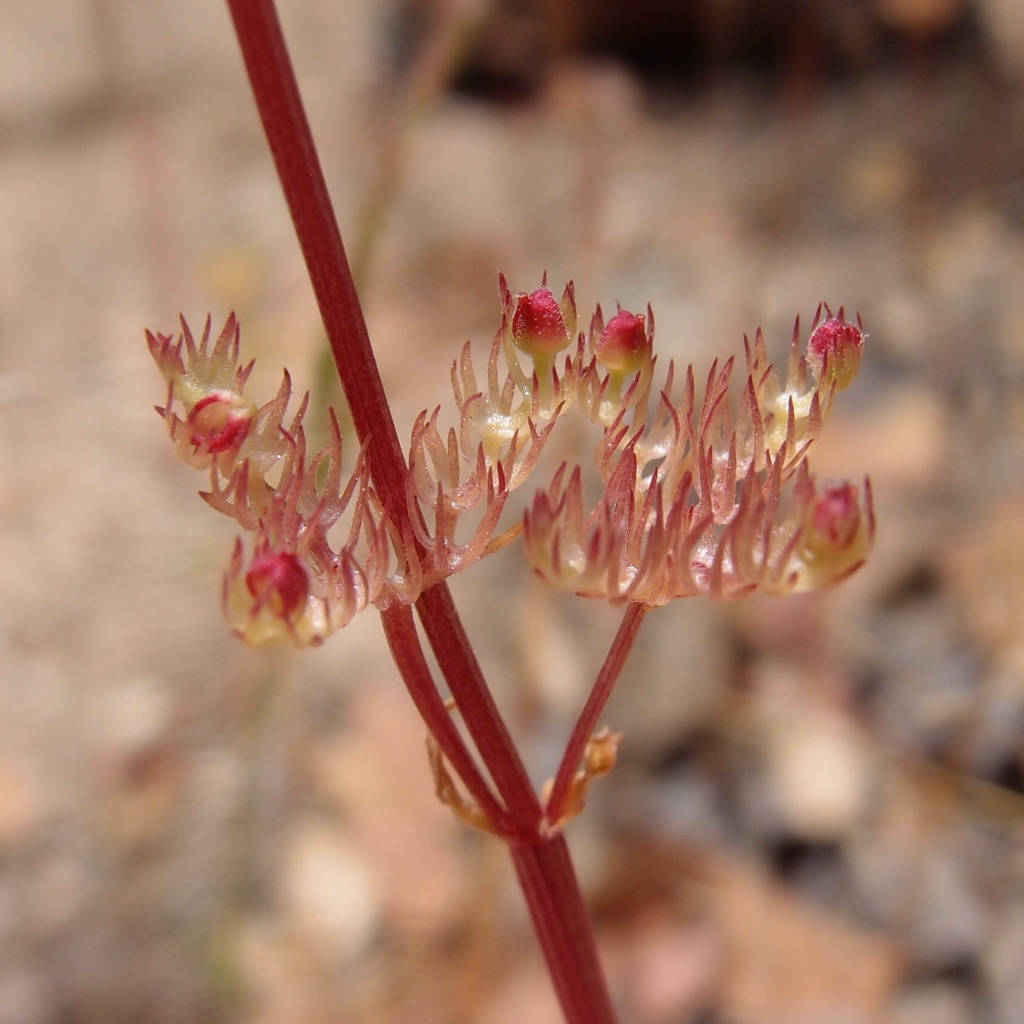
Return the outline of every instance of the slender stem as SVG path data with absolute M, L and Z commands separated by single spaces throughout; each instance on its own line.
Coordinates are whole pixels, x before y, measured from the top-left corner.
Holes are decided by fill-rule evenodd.
M 394 522 L 401 523 L 408 518 L 406 495 L 406 464 L 380 376 L 335 215 L 273 0 L 227 0 L 260 116 L 297 235 L 359 439 L 371 451 L 370 469 L 375 487 Z
M 536 836 L 542 815 L 539 801 L 516 747 L 498 711 L 452 601 L 450 590 L 438 584 L 424 591 L 416 603 L 425 632 L 466 724 L 509 812 L 514 826 L 522 836 Z
M 458 731 L 446 706 L 439 693 L 423 653 L 410 607 L 396 604 L 380 614 L 391 653 L 415 705 L 429 730 L 454 770 L 498 833 L 506 833 L 511 830 L 507 812 L 495 798 Z
M 546 808 L 547 821 L 559 822 L 565 809 L 565 801 L 589 740 L 612 693 L 648 608 L 645 604 L 630 603 L 621 622 L 591 691 L 574 727 L 556 774 Z
M 615 1024 L 615 1015 L 600 967 L 592 931 L 564 835 L 557 833 L 536 844 L 512 846 L 511 852 L 518 879 L 525 896 L 553 983 L 566 1019 L 574 1024 Z

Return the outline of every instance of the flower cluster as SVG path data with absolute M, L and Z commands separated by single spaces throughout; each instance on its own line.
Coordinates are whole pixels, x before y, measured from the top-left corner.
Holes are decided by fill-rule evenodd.
M 198 345 L 184 320 L 179 338 L 146 332 L 150 350 L 168 385 L 166 404 L 156 410 L 164 417 L 179 455 L 192 466 L 209 471 L 210 489 L 201 494 L 211 507 L 233 519 L 253 537 L 249 549 L 238 539 L 223 583 L 223 607 L 230 624 L 243 639 L 258 646 L 290 642 L 298 646 L 316 644 L 349 621 L 356 612 L 384 596 L 387 586 L 390 549 L 380 506 L 369 484 L 365 458 L 358 459 L 352 475 L 342 478 L 342 439 L 336 418 L 331 414 L 329 444 L 309 458 L 303 423 L 307 398 L 285 425 L 292 388 L 287 372 L 275 398 L 259 408 L 243 392 L 253 365 L 239 366 L 239 326 L 232 315 L 211 349 L 209 318 Z M 347 522 L 340 545 L 333 545 L 330 533 L 344 515 Z
M 571 282 L 558 299 L 544 281 L 534 292 L 515 294 L 499 279 L 502 317 L 482 373 L 478 374 L 468 342 L 453 365 L 451 378 L 458 425 L 442 430 L 440 407 L 421 413 L 414 426 L 409 450 L 408 515 L 401 523 L 388 520 L 361 454 L 351 475 L 342 475 L 342 439 L 332 413 L 329 444 L 309 458 L 302 424 L 307 398 L 285 424 L 292 389 L 287 373 L 275 398 L 259 408 L 244 392 L 253 364 L 240 364 L 238 325 L 232 315 L 212 347 L 209 319 L 198 344 L 184 321 L 179 337 L 148 334 L 150 348 L 169 388 L 162 414 L 179 455 L 211 478 L 205 500 L 254 537 L 249 548 L 238 541 L 224 583 L 224 609 L 238 633 L 252 643 L 317 643 L 367 605 L 414 600 L 423 589 L 463 569 L 522 534 L 529 563 L 548 584 L 586 596 L 656 605 L 694 594 L 727 599 L 755 590 L 778 594 L 830 586 L 860 566 L 875 533 L 870 486 L 815 483 L 805 460 L 839 392 L 856 376 L 864 344 L 863 326 L 820 306 L 805 349 L 796 325 L 784 380 L 768 360 L 762 332 L 745 341 L 745 375 L 736 383 L 736 360 L 713 364 L 700 394 L 692 366 L 678 376 L 671 362 L 658 380 L 653 315 L 620 308 L 606 322 L 599 306 L 583 334 Z M 531 476 L 559 421 L 573 413 L 597 427 L 595 462 L 601 489 L 588 505 L 582 466 L 562 464 L 511 527 L 503 519 L 509 494 Z
M 828 587 L 853 572 L 864 560 L 875 534 L 870 486 L 828 485 L 820 489 L 810 474 L 805 457 L 823 425 L 837 391 L 851 383 L 861 359 L 864 337 L 861 325 L 819 307 L 805 354 L 801 352 L 799 322 L 795 325 L 786 378 L 783 382 L 767 359 L 762 332 L 745 341 L 746 379 L 734 402 L 731 394 L 735 360 L 713 364 L 699 402 L 692 366 L 677 389 L 671 363 L 659 391 L 654 391 L 653 318 L 621 310 L 605 325 L 598 308 L 588 336 L 589 358 L 576 384 L 578 406 L 604 430 L 596 455 L 603 491 L 593 507 L 585 508 L 581 468 L 560 467 L 549 487 L 536 495 L 523 523 L 527 553 L 537 573 L 552 585 L 587 596 L 657 605 L 696 594 L 729 599 L 754 590 L 775 594 Z
M 583 342 L 576 334 L 577 316 L 573 284 L 568 284 L 560 301 L 544 286 L 531 294 L 513 296 L 502 276 L 499 283 L 503 309 L 502 320 L 490 349 L 484 387 L 478 381 L 468 341 L 452 367 L 451 382 L 460 424 L 443 436 L 438 426 L 440 407 L 421 414 L 414 425 L 410 450 L 410 497 L 420 513 L 412 518 L 421 525 L 417 539 L 423 550 L 425 583 L 434 582 L 464 568 L 513 538 L 517 529 L 495 538 L 507 496 L 531 475 L 560 415 L 573 405 L 583 363 Z M 456 530 L 463 515 L 483 510 L 469 538 L 461 544 L 456 539 Z M 570 353 L 559 368 L 558 357 L 568 349 Z

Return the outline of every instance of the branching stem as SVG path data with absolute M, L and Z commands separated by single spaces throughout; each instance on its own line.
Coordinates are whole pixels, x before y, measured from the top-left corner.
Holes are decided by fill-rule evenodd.
M 426 589 L 415 604 L 425 632 L 462 716 L 494 781 L 499 794 L 508 809 L 514 833 L 527 839 L 537 837 L 542 815 L 540 804 L 517 749 L 496 706 L 456 610 L 448 586 L 442 583 Z
M 573 729 L 555 777 L 546 807 L 546 817 L 549 822 L 561 821 L 573 779 L 580 765 L 587 743 L 596 729 L 600 717 L 613 691 L 648 608 L 642 603 L 630 603 L 625 613 L 591 691 Z
M 466 746 L 437 688 L 421 647 L 411 611 L 407 605 L 396 605 L 381 613 L 383 627 L 392 656 L 419 713 L 450 764 L 497 832 L 506 834 L 512 831 L 506 810 L 495 797 Z

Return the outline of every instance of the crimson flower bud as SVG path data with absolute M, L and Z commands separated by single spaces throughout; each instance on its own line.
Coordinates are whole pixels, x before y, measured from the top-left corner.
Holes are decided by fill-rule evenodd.
M 852 484 L 845 483 L 837 485 L 826 485 L 811 511 L 810 522 L 811 535 L 825 542 L 831 547 L 844 547 L 851 543 L 855 537 L 861 521 L 858 492 Z
M 512 335 L 517 347 L 532 357 L 542 356 L 553 357 L 572 343 L 576 323 L 567 324 L 566 313 L 548 288 L 543 287 L 531 293 L 517 295 L 511 325 Z
M 196 452 L 214 455 L 238 447 L 248 433 L 256 413 L 256 406 L 239 392 L 227 390 L 217 390 L 199 400 L 192 409 L 187 419 L 187 427 L 191 443 Z
M 808 343 L 807 362 L 818 381 L 826 374 L 834 379 L 836 390 L 841 391 L 850 385 L 858 372 L 864 345 L 864 334 L 859 322 L 852 323 L 845 320 L 841 309 L 839 317 L 830 317 L 815 326 Z
M 643 315 L 620 309 L 604 328 L 599 337 L 592 342 L 593 351 L 599 363 L 609 370 L 624 373 L 636 373 L 650 357 L 651 340 L 647 332 L 646 319 Z
M 309 592 L 309 581 L 307 572 L 296 553 L 288 551 L 279 552 L 267 551 L 254 558 L 245 578 L 247 587 L 256 602 L 272 613 L 279 615 L 290 622 L 294 622 L 302 615 Z
M 801 559 L 808 576 L 807 582 L 816 587 L 830 586 L 846 577 L 863 562 L 872 544 L 874 533 L 874 523 L 870 490 L 867 486 L 863 502 L 859 488 L 849 483 L 825 485 L 806 510 L 801 548 Z

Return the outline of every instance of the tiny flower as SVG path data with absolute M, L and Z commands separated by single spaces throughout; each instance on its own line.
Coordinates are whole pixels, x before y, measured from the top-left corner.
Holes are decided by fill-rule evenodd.
M 647 319 L 643 315 L 620 309 L 601 331 L 592 333 L 591 346 L 598 363 L 610 371 L 626 374 L 636 373 L 650 360 L 652 341 Z
M 858 371 L 864 347 L 864 332 L 858 317 L 857 324 L 844 320 L 844 310 L 840 309 L 837 317 L 833 317 L 826 306 L 827 318 L 815 325 L 808 343 L 807 362 L 817 381 L 828 379 L 835 382 L 836 391 L 842 391 L 852 383 Z
M 210 344 L 212 323 L 208 317 L 198 345 L 186 321 L 181 320 L 182 331 L 178 338 L 146 331 L 147 339 L 151 353 L 167 383 L 172 386 L 174 399 L 180 401 L 189 411 L 205 397 L 219 390 L 241 392 L 252 370 L 252 362 L 242 366 L 239 359 L 240 345 L 240 333 L 237 319 L 232 313 L 228 318 L 223 329 L 211 348 Z
M 237 320 L 231 315 L 211 348 L 211 319 L 207 319 L 202 336 L 197 343 L 187 323 L 181 320 L 182 331 L 178 337 L 146 332 L 150 351 L 168 386 L 167 404 L 156 409 L 165 421 L 179 456 L 193 468 L 206 469 L 223 453 L 236 454 L 258 420 L 258 410 L 243 392 L 253 364 L 241 365 L 239 357 L 239 330 Z M 232 460 L 219 460 L 222 467 Z
M 218 390 L 201 399 L 193 408 L 186 419 L 183 434 L 187 434 L 187 441 L 192 447 L 196 456 L 215 455 L 237 448 L 248 434 L 256 417 L 257 409 L 254 403 L 238 392 L 226 390 Z
M 653 380 L 654 357 L 653 352 L 654 320 L 649 305 L 645 316 L 620 308 L 606 325 L 599 305 L 591 320 L 587 344 L 593 357 L 580 375 L 577 398 L 584 416 L 607 429 L 620 418 L 624 423 L 631 410 L 646 409 Z
M 519 349 L 533 358 L 545 358 L 549 359 L 568 347 L 574 341 L 577 318 L 574 293 L 571 285 L 566 288 L 560 303 L 546 286 L 529 293 L 521 293 L 515 296 L 511 319 L 512 338 Z
M 224 614 L 236 634 L 250 645 L 260 647 L 277 646 L 290 643 L 297 647 L 319 644 L 331 630 L 327 617 L 327 603 L 311 593 L 310 575 L 295 552 L 275 551 L 268 546 L 264 537 L 256 541 L 256 553 L 247 568 L 244 545 L 237 540 L 223 583 L 222 602 Z
M 875 525 L 870 485 L 865 483 L 863 498 L 858 488 L 849 483 L 825 485 L 809 502 L 804 513 L 804 527 L 795 556 L 799 567 L 797 589 L 801 590 L 822 588 L 834 585 L 849 575 L 863 563 L 873 542 Z
M 245 577 L 246 586 L 257 603 L 290 622 L 294 622 L 302 613 L 309 590 L 309 576 L 297 555 L 290 551 L 265 551 L 255 557 Z

